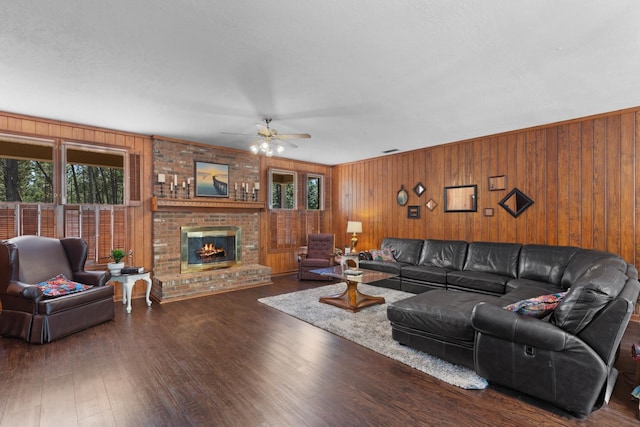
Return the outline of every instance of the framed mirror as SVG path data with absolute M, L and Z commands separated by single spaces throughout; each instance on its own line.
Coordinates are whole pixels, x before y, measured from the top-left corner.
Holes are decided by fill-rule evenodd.
M 296 185 L 297 181 L 297 172 L 273 169 L 269 169 L 269 207 L 272 209 L 285 209 L 292 210 L 296 209 L 297 201 Z
M 422 183 L 420 182 L 419 181 L 413 189 L 414 193 L 419 197 L 426 191 L 426 189 Z
M 457 186 L 445 187 L 444 192 L 444 212 L 477 212 L 477 185 L 471 185 Z
M 405 190 L 403 185 L 401 185 L 401 189 L 398 191 L 397 196 L 397 203 L 401 206 L 403 206 L 407 204 L 408 200 L 408 192 Z
M 532 200 L 518 189 L 514 187 L 498 204 L 503 207 L 506 211 L 514 217 L 517 217 L 525 211 L 529 207 L 533 204 L 533 200 Z
M 506 188 L 506 175 L 502 175 L 498 176 L 492 176 L 488 178 L 489 191 L 494 191 L 505 190 Z

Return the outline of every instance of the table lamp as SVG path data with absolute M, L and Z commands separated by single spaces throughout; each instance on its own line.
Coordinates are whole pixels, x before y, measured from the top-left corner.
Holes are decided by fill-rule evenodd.
M 351 244 L 350 249 L 351 252 L 354 252 L 357 244 L 357 233 L 362 233 L 362 223 L 359 221 L 348 221 L 347 224 L 347 230 L 346 228 L 347 233 L 353 233 L 351 240 Z

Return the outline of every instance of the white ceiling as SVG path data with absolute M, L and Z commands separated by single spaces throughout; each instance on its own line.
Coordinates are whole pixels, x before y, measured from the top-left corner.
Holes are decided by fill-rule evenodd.
M 282 133 L 311 133 L 312 139 L 296 141 L 300 148 L 286 150 L 282 157 L 326 164 L 336 164 L 383 155 L 383 151 L 396 148 L 403 151 L 640 105 L 640 2 L 636 0 L 289 0 L 62 0 L 52 1 L 0 0 L 0 110 L 152 135 L 160 135 L 223 146 L 247 149 L 254 137 L 229 135 L 225 132 L 255 134 L 257 123 L 267 116 L 274 118 L 271 127 Z

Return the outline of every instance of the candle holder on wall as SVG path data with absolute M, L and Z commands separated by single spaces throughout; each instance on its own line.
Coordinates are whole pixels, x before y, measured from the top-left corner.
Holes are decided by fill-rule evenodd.
M 159 184 L 160 188 L 160 196 L 161 198 L 164 197 L 164 186 L 166 179 L 166 178 L 165 174 L 161 173 L 160 172 L 157 176 L 157 184 Z

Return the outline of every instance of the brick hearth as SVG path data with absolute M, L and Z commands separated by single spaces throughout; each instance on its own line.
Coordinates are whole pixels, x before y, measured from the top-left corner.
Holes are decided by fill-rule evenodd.
M 208 209 L 190 208 L 186 202 L 184 208 L 159 209 L 153 213 L 153 249 L 154 277 L 151 295 L 160 302 L 166 302 L 271 283 L 271 268 L 259 264 L 259 215 L 256 209 L 235 209 L 214 208 Z M 195 160 L 229 165 L 229 183 L 240 182 L 257 182 L 259 178 L 259 159 L 251 153 L 205 146 L 177 141 L 170 141 L 154 138 L 154 174 L 163 173 L 168 176 L 178 175 L 179 183 L 193 176 Z M 242 260 L 240 264 L 230 267 L 190 273 L 180 274 L 180 228 L 197 226 L 237 226 L 241 228 L 242 236 Z M 205 200 L 208 198 L 198 198 L 194 200 Z

